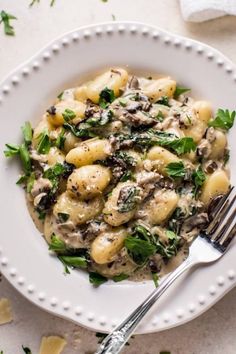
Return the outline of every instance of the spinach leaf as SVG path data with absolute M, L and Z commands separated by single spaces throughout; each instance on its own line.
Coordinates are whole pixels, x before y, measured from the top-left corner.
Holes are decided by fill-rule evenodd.
M 100 92 L 99 105 L 103 108 L 107 108 L 111 102 L 112 103 L 115 99 L 115 96 L 114 91 L 106 87 L 105 89 Z
M 115 282 L 119 282 L 125 280 L 129 278 L 129 275 L 122 273 L 120 274 L 115 276 L 111 279 Z
M 135 186 L 130 185 L 132 186 L 127 186 L 122 188 L 119 195 L 117 203 L 118 209 L 119 212 L 121 213 L 128 212 L 136 208 L 137 203 L 138 199 L 137 198 L 139 194 L 139 189 Z
M 95 272 L 90 272 L 89 275 L 89 279 L 90 283 L 94 285 L 94 286 L 98 286 L 106 282 L 107 280 L 107 278 L 106 278 L 100 274 Z

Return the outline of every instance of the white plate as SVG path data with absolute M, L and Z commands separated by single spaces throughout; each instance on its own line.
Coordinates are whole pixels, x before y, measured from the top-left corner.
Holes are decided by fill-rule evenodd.
M 1 151 L 4 149 L 4 143 L 21 141 L 20 126 L 29 119 L 34 125 L 53 100 L 63 89 L 74 85 L 89 73 L 115 65 L 124 66 L 133 71 L 140 70 L 171 75 L 181 85 L 192 88 L 192 94 L 196 97 L 210 100 L 216 108 L 235 109 L 236 75 L 236 68 L 229 60 L 216 50 L 204 44 L 174 35 L 148 25 L 126 22 L 122 23 L 115 22 L 78 29 L 57 39 L 9 75 L 0 86 L 0 106 L 1 128 L 0 133 Z M 89 284 L 87 275 L 79 271 L 72 271 L 70 276 L 63 275 L 61 263 L 55 258 L 49 255 L 46 243 L 34 226 L 26 208 L 23 190 L 15 184 L 20 170 L 14 161 L 7 161 L 1 153 L 0 192 L 1 227 L 0 248 L 0 261 L 1 271 L 15 288 L 31 301 L 45 310 L 74 321 L 89 328 L 100 331 L 109 331 L 132 311 L 154 288 L 153 282 L 135 283 L 127 281 L 120 283 L 108 282 L 96 290 Z M 218 263 L 190 272 L 174 285 L 149 314 L 138 329 L 138 333 L 154 332 L 179 325 L 194 318 L 211 306 L 236 284 L 236 264 L 235 259 L 236 243 Z M 235 148 L 231 157 L 231 167 L 236 165 Z M 232 172 L 232 183 L 236 182 L 236 168 Z M 229 137 L 232 149 L 233 131 Z

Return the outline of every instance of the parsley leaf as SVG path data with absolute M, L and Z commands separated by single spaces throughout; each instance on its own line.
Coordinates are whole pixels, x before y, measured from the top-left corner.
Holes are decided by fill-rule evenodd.
M 100 274 L 95 272 L 90 272 L 89 275 L 89 279 L 90 283 L 94 285 L 94 286 L 98 286 L 106 282 L 107 280 L 107 278 L 106 278 Z
M 5 157 L 12 157 L 19 154 L 20 148 L 20 146 L 19 145 L 11 144 L 5 144 L 5 146 L 6 146 L 8 150 L 4 150 L 4 153 Z
M 136 264 L 142 264 L 146 262 L 149 256 L 153 255 L 156 251 L 156 246 L 147 241 L 132 236 L 128 236 L 125 240 L 125 246 L 131 255 L 134 260 Z
M 169 97 L 165 96 L 162 96 L 162 97 L 158 99 L 156 103 L 170 107 L 169 102 Z
M 115 99 L 115 96 L 114 91 L 106 87 L 107 88 L 103 89 L 100 93 L 99 104 L 102 108 L 107 108 L 111 102 L 112 103 Z
M 196 150 L 196 144 L 191 137 L 183 137 L 185 138 L 177 139 L 168 145 L 170 146 L 178 155 L 180 155 L 191 152 Z
M 120 179 L 121 182 L 125 182 L 129 180 L 135 181 L 135 177 L 132 171 L 129 170 L 125 172 Z
M 76 118 L 76 113 L 72 110 L 67 108 L 62 114 L 63 117 L 66 122 L 68 122 L 73 119 Z
M 38 140 L 37 152 L 41 154 L 47 154 L 49 152 L 51 145 L 51 143 L 49 137 L 48 131 L 45 130 L 45 131 L 41 133 L 38 137 L 39 142 Z
M 28 145 L 30 145 L 32 141 L 32 137 L 33 133 L 32 128 L 30 122 L 25 122 L 24 126 L 21 127 L 25 143 Z
M 210 121 L 208 125 L 216 128 L 220 128 L 227 131 L 233 126 L 236 114 L 236 111 L 234 111 L 230 112 L 228 109 L 224 110 L 222 109 L 218 109 L 215 119 Z
M 4 31 L 6 35 L 11 35 L 11 36 L 15 35 L 14 29 L 12 25 L 10 24 L 10 20 L 14 20 L 18 19 L 14 16 L 4 11 L 1 11 L 0 14 L 0 23 L 4 22 L 3 23 L 4 27 Z
M 185 88 L 177 85 L 176 88 L 174 95 L 174 99 L 178 99 L 180 95 L 186 92 L 190 91 L 190 90 L 189 88 Z
M 25 354 L 32 354 L 31 350 L 27 347 L 24 347 L 22 344 L 22 348 Z
M 129 275 L 127 275 L 123 273 L 120 274 L 115 276 L 111 279 L 115 282 L 119 282 L 125 280 L 129 278 Z
M 169 163 L 166 167 L 166 171 L 168 175 L 169 176 L 173 178 L 181 178 L 185 176 L 185 169 L 184 165 L 182 161 L 178 162 Z
M 86 258 L 77 256 L 58 256 L 58 257 L 63 263 L 64 264 L 70 267 L 79 268 L 86 268 L 87 266 L 87 262 Z
M 59 238 L 59 237 L 54 234 L 52 234 L 51 239 L 51 241 L 49 245 L 49 250 L 51 250 L 57 253 L 66 252 L 67 248 L 65 242 Z

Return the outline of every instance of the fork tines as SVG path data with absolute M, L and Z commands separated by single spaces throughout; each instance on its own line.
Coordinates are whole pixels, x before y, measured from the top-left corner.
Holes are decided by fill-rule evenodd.
M 224 252 L 229 245 L 233 239 L 236 233 L 236 224 L 235 220 L 236 214 L 236 208 L 235 204 L 236 198 L 236 194 L 233 186 L 227 194 L 222 197 L 217 205 L 214 209 L 211 216 L 212 220 L 207 228 L 204 233 L 207 238 L 216 248 L 222 252 Z

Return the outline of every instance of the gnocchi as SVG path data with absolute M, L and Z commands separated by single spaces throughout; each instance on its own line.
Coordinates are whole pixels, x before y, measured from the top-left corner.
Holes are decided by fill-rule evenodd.
M 217 196 L 227 193 L 230 187 L 228 161 L 228 148 L 226 131 L 233 125 L 235 113 L 220 109 L 214 116 L 210 102 L 204 101 L 196 101 L 190 97 L 187 89 L 182 90 L 173 78 L 156 76 L 148 78 L 129 74 L 125 68 L 116 67 L 107 70 L 91 80 L 62 92 L 47 110 L 38 124 L 33 130 L 28 122 L 22 128 L 25 142 L 19 146 L 7 144 L 6 157 L 17 156 L 21 158 L 24 173 L 19 182 L 23 184 L 26 192 L 28 209 L 37 227 L 42 231 L 51 251 L 55 252 L 66 267 L 86 269 L 90 273 L 89 280 L 95 287 L 110 278 L 117 282 L 128 278 L 138 280 L 149 277 L 156 273 L 161 276 L 178 265 L 184 259 L 187 247 L 202 227 L 208 224 L 207 212 Z

